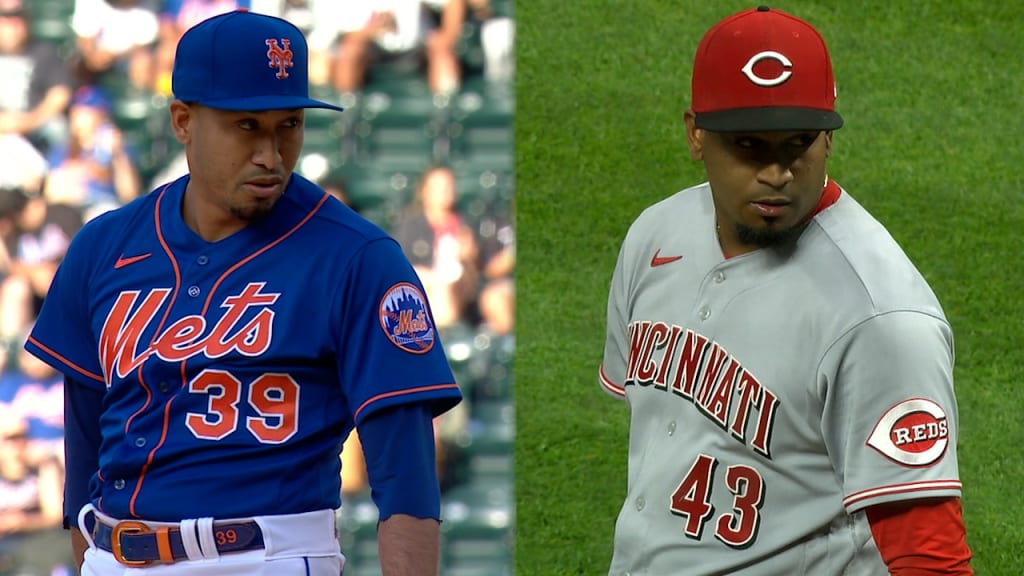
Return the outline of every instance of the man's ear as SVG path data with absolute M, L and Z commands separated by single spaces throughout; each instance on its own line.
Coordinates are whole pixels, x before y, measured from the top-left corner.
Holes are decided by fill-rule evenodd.
M 832 150 L 832 141 L 833 131 L 824 131 L 825 145 L 825 157 L 827 158 L 831 156 Z
M 169 111 L 171 122 L 171 127 L 175 137 L 178 142 L 183 145 L 187 145 L 191 139 L 191 133 L 197 110 L 193 107 L 179 100 L 175 100 L 170 104 Z
M 703 161 L 703 142 L 705 135 L 705 131 L 695 126 L 695 114 L 692 109 L 687 109 L 684 113 L 684 122 L 690 156 L 695 160 L 699 161 Z

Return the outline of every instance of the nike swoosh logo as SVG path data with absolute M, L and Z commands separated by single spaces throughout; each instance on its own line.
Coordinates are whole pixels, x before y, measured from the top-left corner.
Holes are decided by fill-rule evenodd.
M 660 257 L 660 248 L 654 255 L 651 260 L 650 265 L 652 267 L 657 267 L 680 260 L 684 257 L 682 256 Z
M 147 253 L 139 255 L 125 258 L 123 252 L 115 263 L 114 268 L 118 269 L 140 261 L 150 257 L 153 253 Z

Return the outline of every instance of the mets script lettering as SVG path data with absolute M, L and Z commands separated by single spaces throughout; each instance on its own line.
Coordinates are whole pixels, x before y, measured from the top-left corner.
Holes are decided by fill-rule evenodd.
M 428 329 L 425 312 L 421 310 L 417 312 L 414 318 L 414 310 L 399 310 L 399 316 L 398 323 L 394 330 L 395 336 L 404 336 L 412 334 L 420 333 Z
M 267 55 L 270 68 L 277 68 L 276 78 L 281 79 L 290 77 L 286 69 L 293 67 L 293 53 L 290 49 L 290 39 L 281 39 L 281 44 L 279 45 L 277 39 L 266 39 L 265 43 L 268 47 Z
M 180 318 L 157 335 L 149 345 L 138 349 L 143 333 L 156 319 L 172 290 L 165 288 L 153 289 L 144 295 L 139 291 L 126 291 L 119 294 L 103 325 L 99 345 L 100 358 L 108 384 L 115 375 L 123 379 L 153 354 L 168 362 L 182 361 L 200 354 L 210 358 L 222 357 L 232 351 L 248 356 L 258 356 L 266 351 L 271 342 L 274 313 L 270 307 L 279 297 L 280 293 L 260 293 L 265 283 L 253 283 L 247 285 L 240 294 L 226 297 L 220 307 L 227 310 L 207 333 L 207 321 L 203 316 L 191 315 Z M 263 307 L 258 313 L 243 326 L 237 326 L 247 309 Z

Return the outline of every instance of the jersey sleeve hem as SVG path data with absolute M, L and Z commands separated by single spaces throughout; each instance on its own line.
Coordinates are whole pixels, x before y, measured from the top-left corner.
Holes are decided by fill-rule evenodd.
M 43 344 L 30 335 L 25 344 L 25 349 L 58 369 L 67 375 L 77 375 L 83 377 L 82 383 L 99 390 L 106 390 L 106 381 L 104 377 L 80 366 L 53 350 Z
M 354 419 L 357 425 L 370 414 L 385 407 L 417 402 L 425 402 L 431 404 L 432 415 L 436 417 L 451 409 L 461 401 L 462 397 L 458 384 L 450 383 L 411 388 L 393 391 L 376 395 L 365 401 L 355 410 Z
M 610 379 L 605 372 L 603 364 L 599 367 L 599 382 L 603 390 L 614 397 L 621 399 L 625 397 L 625 388 L 617 384 Z
M 961 497 L 962 483 L 958 480 L 948 479 L 946 480 L 935 480 L 897 484 L 872 488 L 849 494 L 843 500 L 843 505 L 850 514 L 872 505 L 913 499 L 943 497 Z

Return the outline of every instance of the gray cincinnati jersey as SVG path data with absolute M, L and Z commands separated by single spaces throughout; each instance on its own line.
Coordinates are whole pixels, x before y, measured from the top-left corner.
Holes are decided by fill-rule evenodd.
M 825 189 L 839 199 L 815 215 L 796 242 L 725 259 L 717 241 L 710 189 L 707 183 L 680 192 L 647 209 L 632 225 L 621 248 L 609 295 L 606 348 L 598 380 L 605 391 L 625 400 L 631 411 L 627 497 L 617 520 L 611 574 L 665 576 L 724 574 L 775 575 L 887 575 L 862 509 L 880 502 L 961 495 L 956 454 L 957 412 L 953 388 L 953 335 L 935 294 L 889 233 L 834 182 Z

